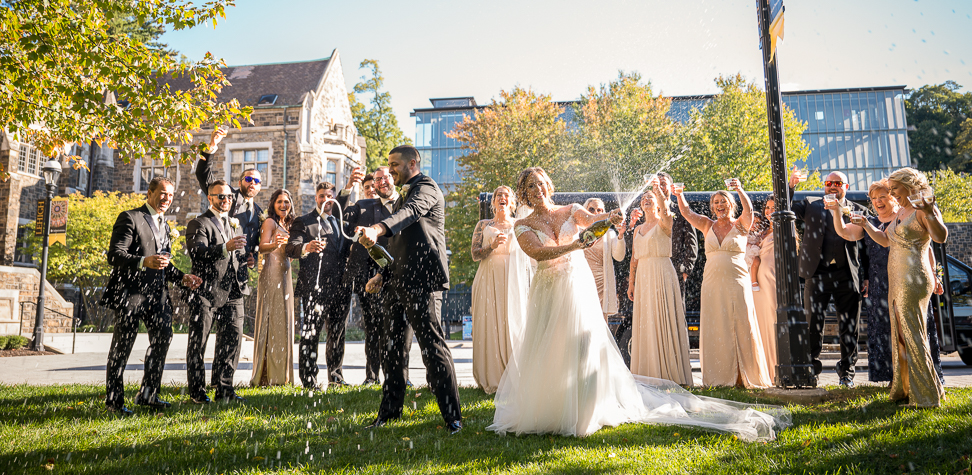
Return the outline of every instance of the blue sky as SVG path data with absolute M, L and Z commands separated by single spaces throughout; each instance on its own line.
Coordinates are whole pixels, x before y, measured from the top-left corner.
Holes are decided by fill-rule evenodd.
M 335 48 L 339 49 L 349 89 L 360 80 L 359 62 L 366 58 L 379 60 L 401 126 L 408 136 L 413 136 L 414 120 L 408 116 L 413 109 L 430 107 L 429 97 L 473 96 L 483 105 L 503 90 L 519 85 L 552 95 L 554 100 L 576 100 L 588 87 L 615 79 L 619 70 L 638 71 L 666 96 L 716 93 L 715 76 L 739 73 L 762 84 L 763 74 L 757 36 L 755 0 L 695 1 L 620 0 L 580 1 L 495 0 L 490 2 L 415 0 L 403 2 L 361 0 L 350 2 L 281 0 L 238 0 L 218 26 L 166 33 L 163 41 L 195 60 L 208 51 L 234 65 L 307 60 L 325 57 Z M 953 80 L 964 86 L 972 85 L 972 1 L 883 0 L 785 0 L 785 41 L 779 48 L 780 78 L 784 90 L 900 85 L 912 87 Z

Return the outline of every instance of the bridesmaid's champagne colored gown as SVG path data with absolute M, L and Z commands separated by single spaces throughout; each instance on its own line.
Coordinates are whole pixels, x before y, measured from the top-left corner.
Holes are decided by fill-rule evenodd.
M 773 385 L 768 373 L 763 345 L 755 313 L 750 275 L 745 263 L 746 234 L 740 232 L 737 226 L 733 226 L 720 244 L 712 226 L 706 234 L 704 240 L 706 259 L 701 294 L 700 329 L 700 352 L 703 382 L 704 386 L 742 386 L 746 388 L 764 388 Z
M 759 248 L 760 265 L 757 272 L 757 279 L 760 290 L 753 293 L 756 315 L 766 360 L 767 370 L 772 380 L 778 360 L 777 349 L 776 324 L 777 320 L 777 299 L 774 234 L 770 232 L 761 242 Z
M 471 288 L 473 327 L 472 331 L 473 345 L 473 375 L 476 382 L 486 393 L 491 394 L 495 392 L 509 359 L 511 348 L 507 317 L 507 301 L 510 266 L 510 245 L 514 237 L 510 228 L 507 241 L 491 251 L 488 256 L 481 260 Z M 489 247 L 499 234 L 506 234 L 492 226 L 484 226 L 481 237 L 483 246 Z
M 632 258 L 637 260 L 634 294 L 631 348 L 631 373 L 639 375 L 669 380 L 682 385 L 693 385 L 689 355 L 689 346 L 683 302 L 677 275 L 671 260 L 672 239 L 657 224 L 642 236 L 639 230 L 635 232 L 632 247 Z
M 294 298 L 290 259 L 286 257 L 284 245 L 277 249 L 262 256 L 264 260 L 263 267 L 258 280 L 254 341 L 254 359 L 251 386 L 284 385 L 294 383 L 293 369 L 294 321 Z M 283 233 L 278 227 L 271 238 L 275 240 L 277 233 Z
M 928 330 L 926 318 L 929 300 L 935 288 L 935 278 L 928 259 L 930 236 L 917 219 L 917 212 L 913 212 L 910 216 L 893 220 L 888 227 L 886 233 L 890 241 L 890 250 L 888 260 L 889 290 L 889 304 L 891 312 L 891 327 L 893 376 L 890 389 L 890 399 L 895 400 L 909 398 L 909 404 L 921 407 L 939 407 L 945 394 L 943 387 L 935 372 L 928 344 Z

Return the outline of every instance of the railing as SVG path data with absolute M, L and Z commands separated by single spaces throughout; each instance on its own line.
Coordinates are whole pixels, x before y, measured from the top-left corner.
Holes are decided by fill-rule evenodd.
M 72 349 L 71 353 L 75 354 L 76 340 L 77 326 L 79 319 L 65 314 L 61 312 L 45 306 L 44 311 L 45 317 L 49 314 L 66 318 L 70 318 L 72 323 Z M 24 314 L 25 316 L 26 306 L 28 305 L 32 306 L 31 315 L 36 315 L 36 311 L 37 303 L 33 301 L 24 301 L 19 303 L 21 307 L 20 318 L 20 323 L 18 332 L 22 337 Z

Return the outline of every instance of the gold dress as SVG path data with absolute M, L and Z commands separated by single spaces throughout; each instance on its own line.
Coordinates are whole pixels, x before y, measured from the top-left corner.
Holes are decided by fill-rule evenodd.
M 889 287 L 889 305 L 891 312 L 892 355 L 893 373 L 890 394 L 892 400 L 908 398 L 911 405 L 922 407 L 939 407 L 944 396 L 944 390 L 934 368 L 929 350 L 926 318 L 929 300 L 935 288 L 935 279 L 927 256 L 930 242 L 928 231 L 918 222 L 915 212 L 908 217 L 891 221 L 886 232 L 891 244 L 888 263 Z
M 290 260 L 285 253 L 285 247 L 281 246 L 273 251 L 260 256 L 264 260 L 257 287 L 257 309 L 254 334 L 254 359 L 251 386 L 287 385 L 294 383 L 294 357 L 293 353 L 294 333 L 294 295 Z M 271 243 L 276 238 L 277 234 L 284 233 L 278 226 L 271 235 Z

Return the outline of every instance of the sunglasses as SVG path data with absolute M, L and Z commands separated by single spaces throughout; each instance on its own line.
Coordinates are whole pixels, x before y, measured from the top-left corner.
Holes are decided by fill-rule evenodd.
M 842 186 L 845 184 L 841 181 L 826 181 L 824 182 L 825 186 Z
M 243 176 L 243 181 L 247 183 L 254 183 L 258 185 L 261 184 L 261 180 L 258 178 L 251 176 L 245 176 L 244 178 Z
M 208 195 L 212 197 L 216 197 L 219 201 L 232 199 L 233 195 L 231 194 L 210 194 Z

